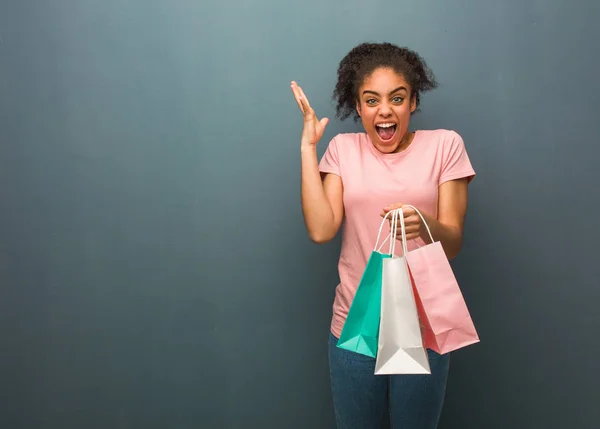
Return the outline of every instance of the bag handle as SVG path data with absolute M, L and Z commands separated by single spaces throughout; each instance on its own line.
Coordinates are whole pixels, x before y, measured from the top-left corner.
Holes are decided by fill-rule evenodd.
M 374 251 L 376 251 L 380 252 L 382 248 L 385 243 L 389 238 L 389 236 L 380 244 L 382 245 L 378 247 L 378 245 L 383 227 L 388 217 L 388 216 L 392 215 L 392 219 L 394 215 L 393 211 L 391 211 L 387 213 L 386 214 L 381 222 L 376 242 L 374 247 Z M 390 249 L 391 251 L 391 246 Z
M 405 205 L 402 207 L 408 207 L 413 208 L 420 217 L 422 221 L 425 226 L 432 243 L 434 242 L 434 240 L 430 229 L 424 217 L 420 211 L 416 207 L 412 205 Z M 381 244 L 381 245 L 378 249 L 376 243 L 375 250 L 377 251 L 381 251 L 381 249 L 387 240 L 391 237 L 396 237 L 396 235 L 389 234 L 391 235 L 385 239 Z M 403 213 L 401 209 L 396 209 L 387 213 L 385 217 L 384 216 L 384 221 L 390 213 L 394 211 L 399 210 Z M 380 232 L 383 225 L 383 221 L 380 228 Z M 403 241 L 405 241 L 405 235 L 403 235 Z M 404 223 L 403 219 L 402 219 L 401 223 Z M 377 243 L 379 240 L 379 234 L 378 237 Z M 418 243 L 417 241 L 417 246 L 420 247 Z M 403 218 L 403 214 L 402 217 Z
M 407 255 L 408 249 L 407 251 L 405 224 L 404 217 L 402 208 L 394 209 L 394 214 L 392 217 L 392 221 L 390 237 L 391 243 L 391 252 L 392 256 L 395 255 L 395 248 L 397 240 L 394 238 L 397 236 L 398 224 L 398 220 L 399 220 L 402 239 L 402 247 L 403 255 Z
M 393 238 L 397 232 L 397 214 L 396 210 L 392 210 L 391 213 L 392 213 L 390 225 L 390 232 L 388 236 L 385 241 L 390 240 L 390 243 L 389 252 L 391 256 L 394 256 L 396 240 L 392 240 L 392 236 Z

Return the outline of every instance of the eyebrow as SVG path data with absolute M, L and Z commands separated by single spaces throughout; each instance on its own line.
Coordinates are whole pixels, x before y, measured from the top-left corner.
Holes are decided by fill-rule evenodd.
M 401 90 L 407 91 L 407 88 L 403 86 L 401 86 L 391 91 L 390 95 L 391 94 L 393 94 Z M 376 95 L 380 95 L 377 92 L 369 90 L 365 90 L 364 92 L 363 90 L 363 95 L 368 93 Z

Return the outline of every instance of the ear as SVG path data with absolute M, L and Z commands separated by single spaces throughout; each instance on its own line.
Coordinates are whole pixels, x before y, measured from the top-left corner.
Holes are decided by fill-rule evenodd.
M 414 113 L 417 107 L 416 97 L 416 93 L 412 93 L 411 98 L 411 105 L 410 107 L 411 113 Z
M 356 104 L 356 110 L 358 115 L 361 116 L 361 112 L 360 103 L 357 99 Z

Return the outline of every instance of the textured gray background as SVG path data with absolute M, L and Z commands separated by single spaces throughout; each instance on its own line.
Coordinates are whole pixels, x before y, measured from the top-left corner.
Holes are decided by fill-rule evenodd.
M 3 1 L 0 8 L 0 427 L 9 429 L 183 428 L 334 428 L 325 352 L 340 241 L 319 248 L 307 239 L 301 215 L 299 190 L 301 117 L 288 86 L 290 79 L 299 80 L 320 116 L 334 117 L 331 97 L 338 60 L 357 42 L 386 40 L 419 50 L 437 74 L 442 88 L 426 96 L 413 127 L 454 129 L 462 134 L 478 176 L 471 188 L 465 248 L 454 266 L 483 343 L 455 353 L 441 428 L 596 429 L 600 418 L 597 362 L 600 325 L 597 248 L 600 239 L 598 149 L 598 49 L 600 4 L 596 1 L 455 0 L 318 2 L 185 0 Z M 319 148 L 321 155 L 333 134 L 358 128 L 355 124 L 332 121 Z

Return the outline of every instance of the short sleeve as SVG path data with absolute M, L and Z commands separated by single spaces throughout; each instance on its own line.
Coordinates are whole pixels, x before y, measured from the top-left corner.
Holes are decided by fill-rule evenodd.
M 341 173 L 339 160 L 339 156 L 337 144 L 337 139 L 334 137 L 330 142 L 319 164 L 319 169 L 321 173 L 331 173 L 336 175 L 341 176 Z
M 444 143 L 442 166 L 439 181 L 439 185 L 448 181 L 465 178 L 467 178 L 469 183 L 475 178 L 475 172 L 472 166 L 466 150 L 464 142 L 461 136 L 455 132 L 451 132 Z

